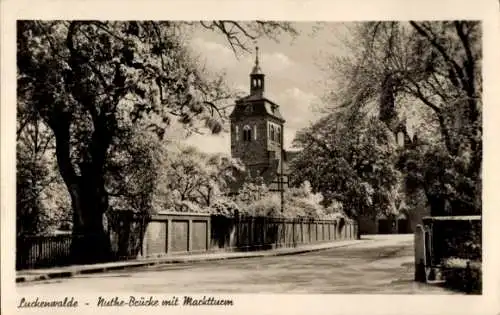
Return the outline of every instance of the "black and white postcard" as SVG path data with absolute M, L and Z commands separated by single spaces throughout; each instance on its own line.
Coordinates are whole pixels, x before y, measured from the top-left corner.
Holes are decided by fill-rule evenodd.
M 240 314 L 498 314 L 496 223 L 498 121 L 499 1 L 456 2 L 318 1 L 165 1 L 57 1 L 23 2 L 2 2 L 2 310 L 9 314 L 75 313 Z

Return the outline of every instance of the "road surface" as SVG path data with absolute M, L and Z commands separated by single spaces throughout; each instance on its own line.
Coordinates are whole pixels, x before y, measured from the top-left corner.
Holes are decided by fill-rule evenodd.
M 70 294 L 83 294 L 131 292 L 157 294 L 182 293 L 282 293 L 299 294 L 304 293 L 321 294 L 453 294 L 444 289 L 414 282 L 413 247 L 413 235 L 393 235 L 389 236 L 369 236 L 369 241 L 350 246 L 295 255 L 203 262 L 188 264 L 145 267 L 97 274 L 79 275 L 72 278 L 17 284 L 18 295 L 34 295 L 46 292 L 59 295 Z

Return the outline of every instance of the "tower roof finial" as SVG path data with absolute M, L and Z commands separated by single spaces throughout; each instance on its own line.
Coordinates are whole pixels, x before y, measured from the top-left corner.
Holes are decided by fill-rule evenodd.
M 259 64 L 259 47 L 257 44 L 255 48 L 256 52 L 256 56 L 255 65 L 258 66 Z
M 259 48 L 257 44 L 256 43 L 256 48 L 255 46 L 256 51 L 255 64 L 252 71 L 252 74 L 262 74 L 262 71 L 260 67 L 259 60 Z

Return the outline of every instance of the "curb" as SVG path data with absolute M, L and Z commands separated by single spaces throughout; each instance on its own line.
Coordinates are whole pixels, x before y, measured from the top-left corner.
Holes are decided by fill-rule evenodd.
M 101 273 L 114 270 L 122 270 L 136 267 L 140 267 L 175 264 L 182 264 L 196 262 L 216 261 L 234 259 L 281 256 L 294 255 L 336 248 L 340 248 L 363 243 L 371 240 L 351 240 L 351 242 L 342 244 L 337 244 L 333 243 L 329 246 L 306 248 L 290 248 L 257 252 L 244 252 L 239 255 L 235 254 L 224 256 L 214 256 L 210 257 L 210 254 L 204 257 L 191 257 L 187 255 L 184 257 L 166 257 L 163 259 L 156 259 L 153 261 L 141 260 L 130 262 L 117 262 L 113 265 L 99 266 L 84 268 L 73 267 L 74 270 L 49 271 L 45 273 L 32 275 L 22 275 L 16 276 L 16 283 L 22 283 L 55 279 L 70 278 L 80 274 L 92 274 Z

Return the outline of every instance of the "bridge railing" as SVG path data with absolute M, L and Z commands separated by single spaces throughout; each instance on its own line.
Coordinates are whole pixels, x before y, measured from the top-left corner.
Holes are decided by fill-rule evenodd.
M 118 218 L 113 224 L 113 228 L 108 229 L 114 260 L 134 259 L 176 254 L 190 254 L 223 251 L 250 251 L 297 246 L 357 238 L 357 224 L 352 221 L 343 219 L 331 220 L 299 219 L 264 217 L 251 217 L 243 216 L 229 217 L 200 213 L 187 213 L 165 212 L 146 217 L 131 215 L 125 215 Z M 71 264 L 71 243 L 74 236 L 70 235 L 20 237 L 17 241 L 16 266 L 18 270 L 23 269 L 44 268 Z

